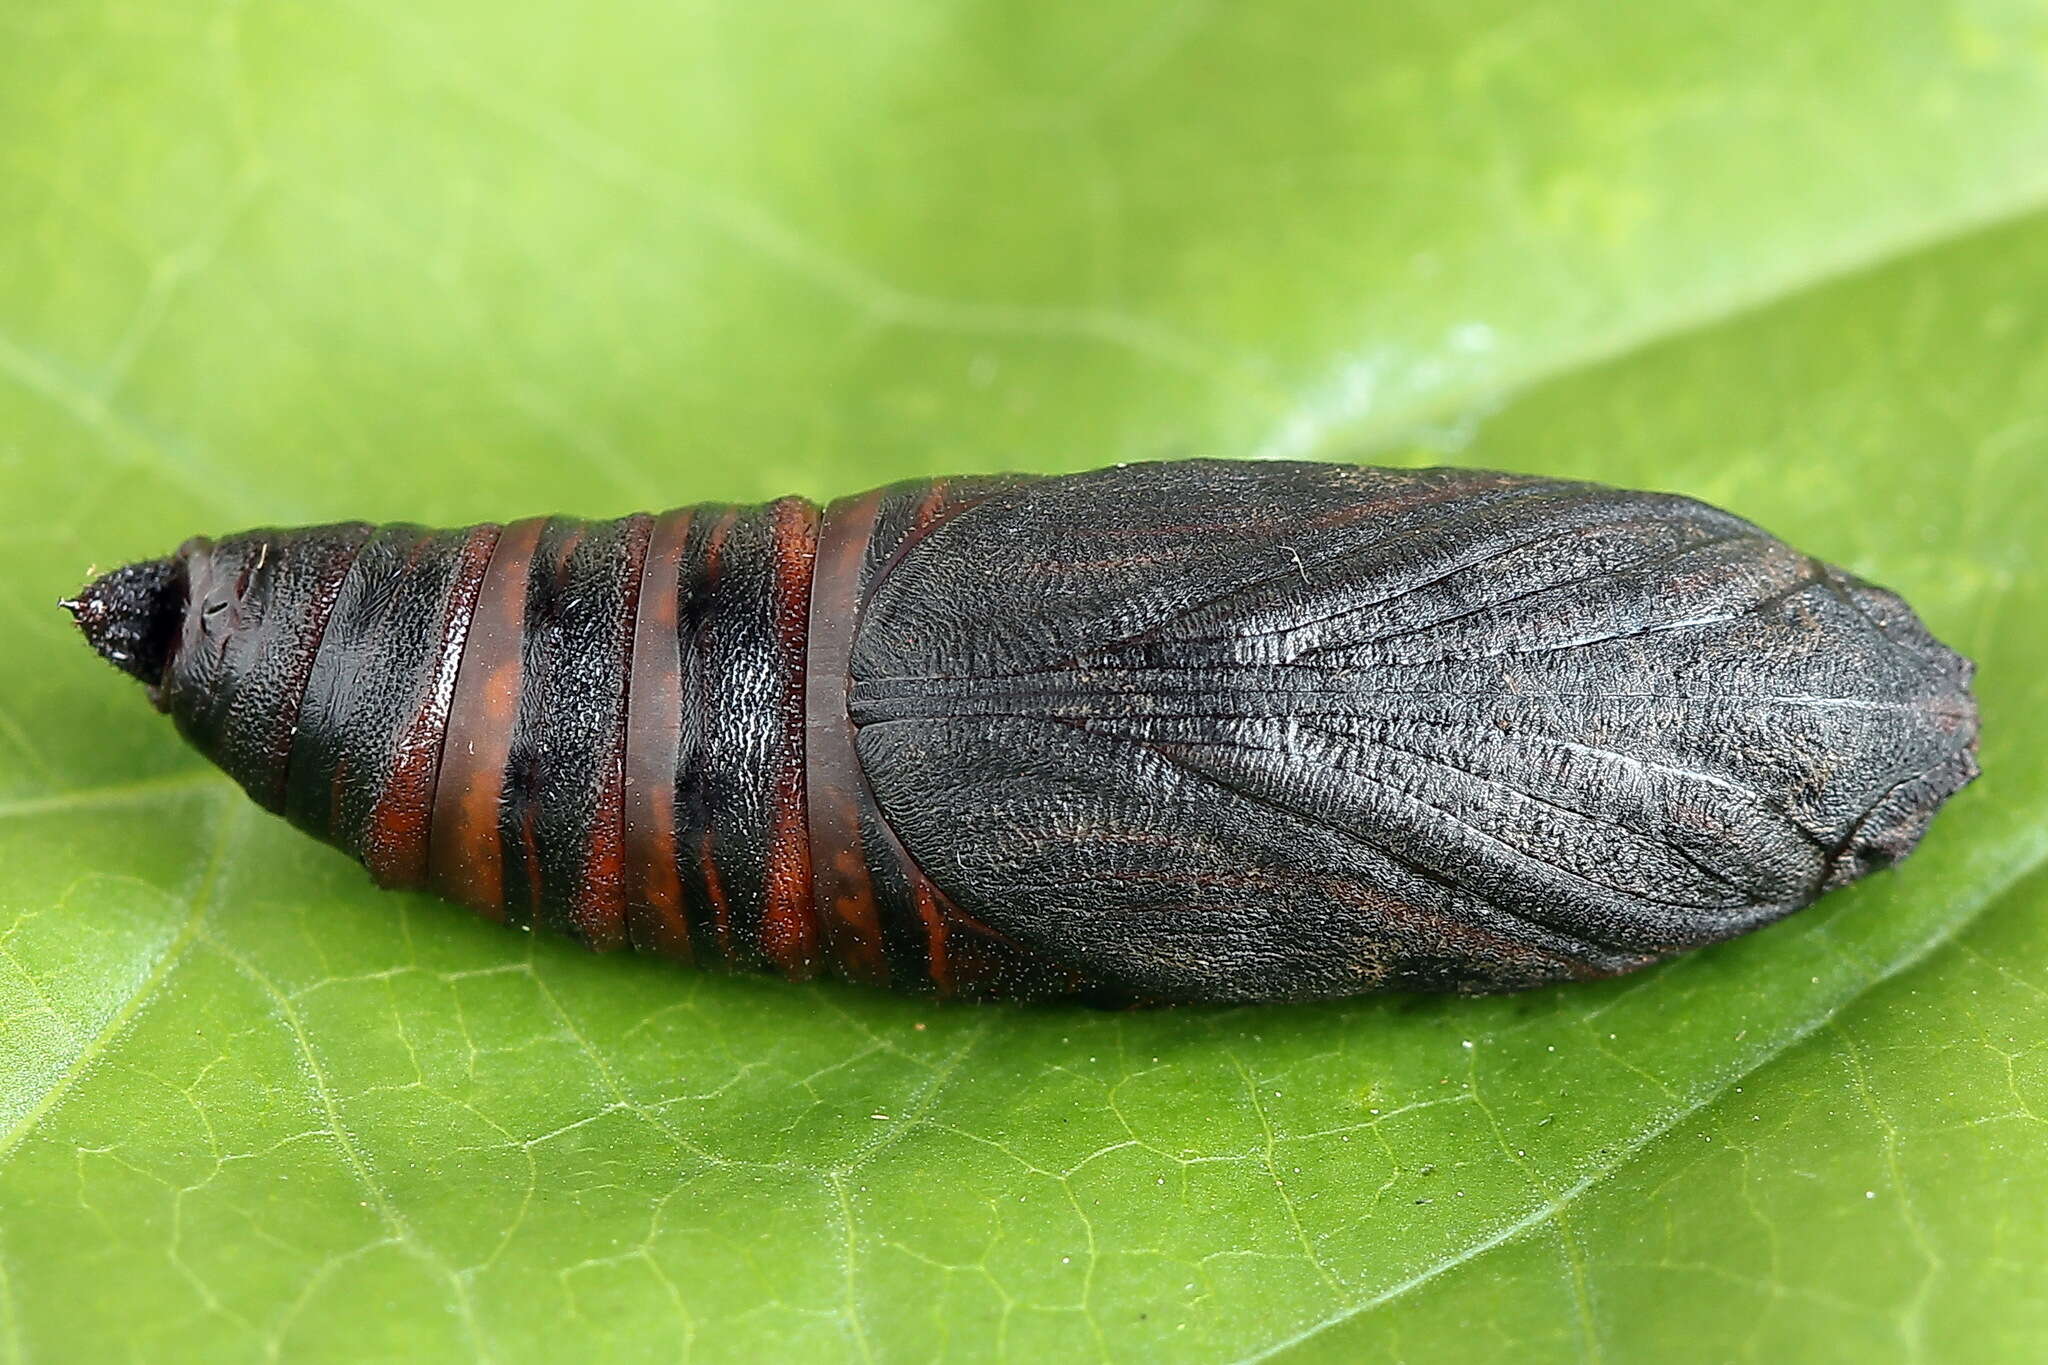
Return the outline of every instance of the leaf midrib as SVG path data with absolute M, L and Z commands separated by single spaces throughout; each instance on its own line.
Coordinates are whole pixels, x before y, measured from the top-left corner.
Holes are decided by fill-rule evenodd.
M 0 1170 L 4 1170 L 22 1143 L 51 1115 L 90 1071 L 94 1063 L 127 1031 L 149 1002 L 155 998 L 198 937 L 202 925 L 217 896 L 230 849 L 247 825 L 247 806 L 230 800 L 216 819 L 216 835 L 203 870 L 187 901 L 185 918 L 123 1001 L 81 1042 L 75 1054 L 13 1124 L 0 1131 Z
M 1445 1274 L 1552 1221 L 1578 1201 L 1645 1157 L 1659 1142 L 1683 1124 L 1717 1105 L 1739 1085 L 1781 1061 L 1823 1028 L 1884 984 L 1926 967 L 1976 921 L 2048 863 L 2048 829 L 2031 828 L 2009 842 L 1998 860 L 2009 864 L 1964 900 L 1964 908 L 1807 1020 L 1791 1028 L 1745 1064 L 1739 1064 L 1703 1092 L 1616 1148 L 1616 1155 L 1522 1217 L 1464 1249 L 1430 1265 L 1406 1279 L 1303 1328 L 1287 1338 L 1240 1358 L 1234 1365 L 1250 1365 L 1275 1358 L 1365 1314 L 1386 1306 Z
M 1909 261 L 2048 215 L 2048 184 L 1932 222 L 1919 230 L 1907 230 L 1857 250 L 1813 257 L 1803 266 L 1756 290 L 1729 289 L 1657 317 L 1589 336 L 1555 354 L 1469 382 L 1444 386 L 1429 397 L 1395 409 L 1385 417 L 1366 420 L 1334 437 L 1327 433 L 1317 442 L 1316 453 L 1328 457 L 1334 444 L 1360 456 L 1406 447 L 1416 431 L 1477 411 L 1490 415 L 1535 390 L 1751 317 L 1858 278 L 1879 274 Z

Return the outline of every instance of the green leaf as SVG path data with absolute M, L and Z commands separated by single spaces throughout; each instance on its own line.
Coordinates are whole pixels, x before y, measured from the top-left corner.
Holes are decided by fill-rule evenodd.
M 50 0 L 0 23 L 0 1177 L 0 1360 L 649 1357 L 712 1360 L 2029 1359 L 2048 1354 L 2048 729 L 2048 14 L 2023 3 L 1278 3 L 494 5 L 473 0 L 127 5 Z M 1138 1013 L 942 1006 L 835 987 L 704 977 L 507 934 L 421 898 L 376 894 L 356 867 L 252 809 L 77 640 L 52 602 L 102 567 L 237 525 L 360 516 L 451 522 L 852 489 L 922 473 L 1066 468 L 1185 452 L 1465 461 L 1694 492 L 1908 595 L 1942 637 L 1979 659 L 1985 771 L 1907 864 L 1780 926 L 1622 982 L 1511 997 Z

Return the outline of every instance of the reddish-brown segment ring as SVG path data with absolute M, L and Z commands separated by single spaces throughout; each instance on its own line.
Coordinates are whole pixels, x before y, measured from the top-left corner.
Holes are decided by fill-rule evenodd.
M 505 526 L 493 551 L 464 646 L 449 712 L 428 848 L 429 880 L 435 891 L 501 923 L 506 917 L 499 810 L 520 695 L 524 633 L 525 584 L 546 518 L 531 518 Z
M 805 727 L 808 825 L 816 918 L 843 972 L 854 979 L 885 983 L 888 978 L 874 885 L 862 840 L 861 811 L 866 797 L 849 711 L 851 653 L 861 602 L 862 566 L 883 492 L 878 490 L 829 505 L 820 526 L 811 597 Z
M 680 577 L 685 545 L 695 520 L 694 509 L 682 508 L 663 514 L 655 523 L 648 542 L 632 642 L 623 769 L 625 797 L 624 826 L 627 878 L 626 898 L 629 940 L 636 949 L 690 960 L 693 956 L 689 921 L 676 859 L 675 776 L 682 739 L 684 705 L 681 651 L 678 644 Z

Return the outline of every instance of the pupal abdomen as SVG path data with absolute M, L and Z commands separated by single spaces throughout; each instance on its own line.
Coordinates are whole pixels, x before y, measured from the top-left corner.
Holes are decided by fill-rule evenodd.
M 450 532 L 354 524 L 230 537 L 101 579 L 74 607 L 101 651 L 146 681 L 189 738 L 265 805 L 360 858 L 383 885 L 429 887 L 496 918 L 560 930 L 590 945 L 971 996 L 1084 995 L 1156 1001 L 1307 998 L 1380 988 L 1498 990 L 1615 973 L 1764 924 L 1911 850 L 1941 802 L 1975 776 L 1970 665 L 1934 640 L 1899 598 L 1797 552 L 1740 519 L 1684 498 L 1477 471 L 1186 460 L 1063 476 L 901 484 L 817 508 L 798 499 L 593 522 L 551 518 Z

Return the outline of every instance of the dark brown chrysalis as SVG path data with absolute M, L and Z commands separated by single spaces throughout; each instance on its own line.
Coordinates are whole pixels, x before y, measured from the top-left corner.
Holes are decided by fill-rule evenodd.
M 1333 996 L 1381 988 L 1491 991 L 1611 975 L 1766 924 L 1911 851 L 1939 805 L 1976 775 L 1971 664 L 1933 639 L 1901 598 L 1791 549 L 1735 516 L 1681 497 L 1472 470 L 1185 461 L 1058 477 L 1001 477 L 898 484 L 831 504 L 706 505 L 600 523 L 553 517 L 453 531 L 347 524 L 208 539 L 97 580 L 71 606 L 94 647 L 147 685 L 187 737 L 267 808 L 358 857 L 383 886 L 428 887 L 496 919 L 553 928 L 589 945 L 965 996 L 1237 1001 Z

